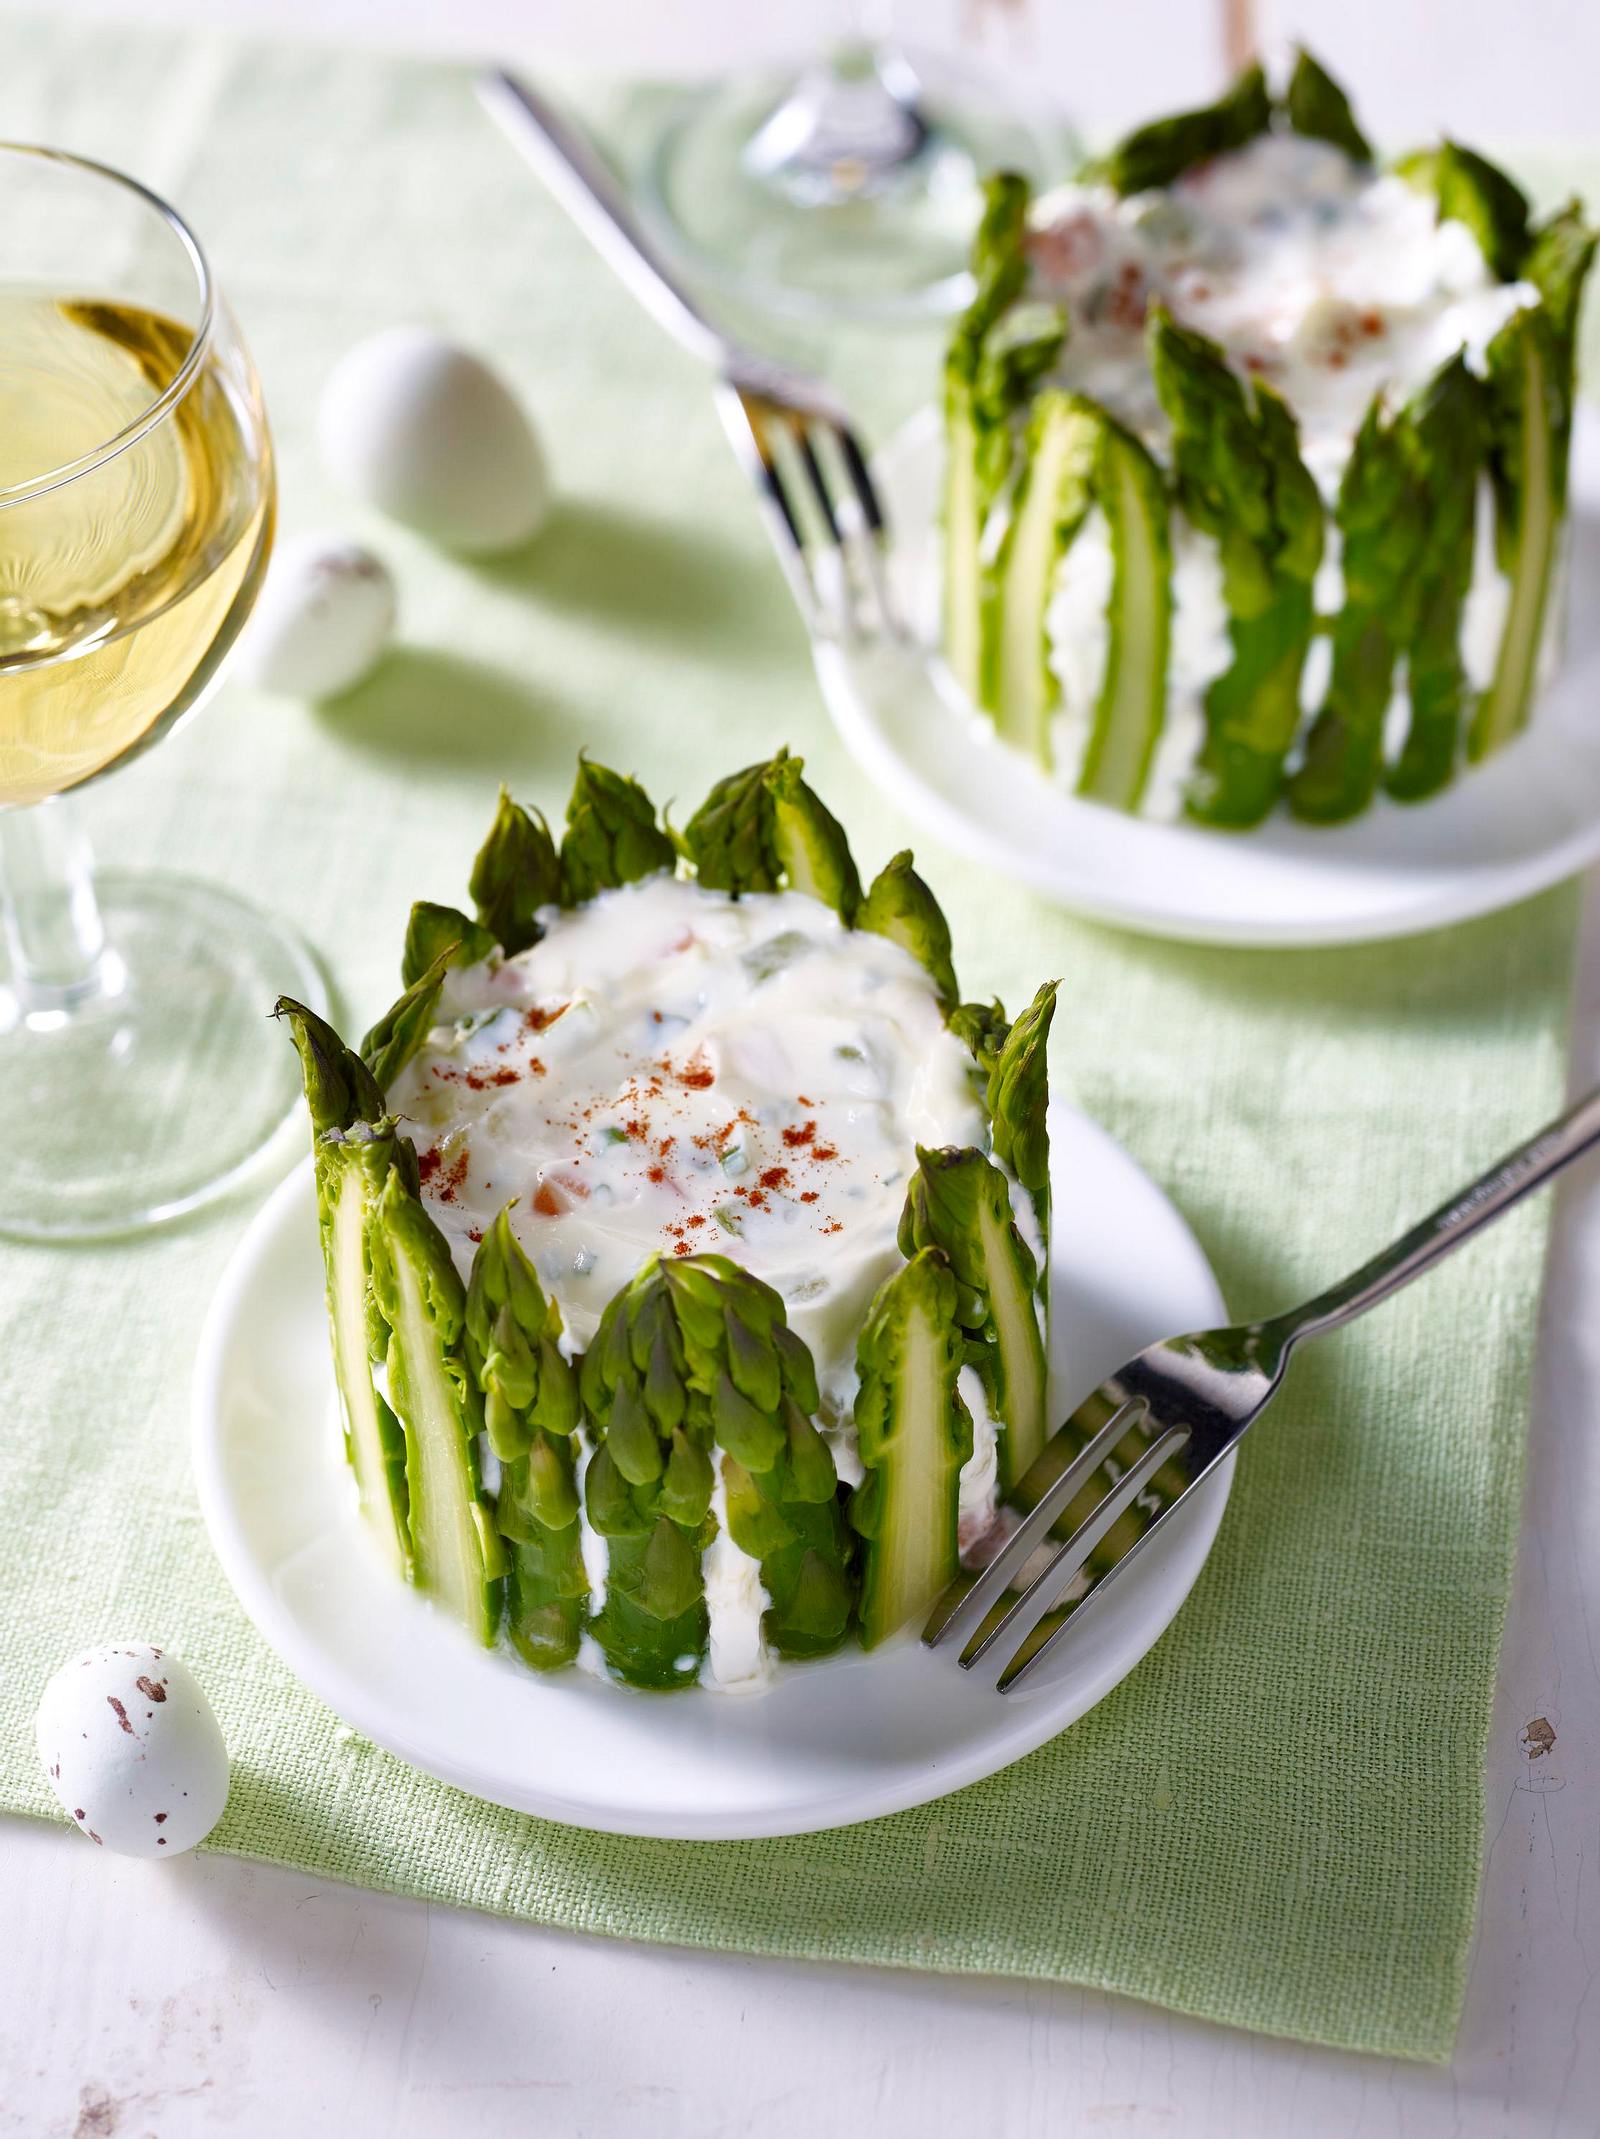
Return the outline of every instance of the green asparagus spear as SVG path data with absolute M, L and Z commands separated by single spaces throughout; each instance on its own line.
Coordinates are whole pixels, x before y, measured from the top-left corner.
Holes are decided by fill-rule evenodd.
M 1165 715 L 1172 598 L 1168 493 L 1163 474 L 1137 437 L 1108 417 L 1102 422 L 1094 491 L 1108 521 L 1113 559 L 1113 580 L 1107 619 L 1109 632 L 1107 663 L 1078 786 L 1080 794 L 1130 812 L 1138 810 Z
M 1157 311 L 1151 316 L 1150 355 L 1157 390 L 1170 421 L 1179 502 L 1189 520 L 1219 544 L 1234 661 L 1206 693 L 1207 731 L 1187 805 L 1190 815 L 1213 824 L 1243 829 L 1262 820 L 1277 797 L 1285 758 L 1298 729 L 1300 676 L 1313 624 L 1312 586 L 1323 545 L 1323 503 L 1299 455 L 1294 420 L 1279 397 L 1258 382 L 1252 401 L 1216 346 Z
M 962 1352 L 956 1279 L 945 1256 L 927 1246 L 879 1288 L 857 1344 L 859 1384 L 854 1413 L 865 1476 L 850 1500 L 850 1522 L 864 1541 L 859 1635 L 864 1648 L 873 1649 L 912 1617 L 926 1611 L 958 1570 L 959 1474 L 973 1447 L 972 1423 L 957 1389 Z
M 581 1416 L 576 1374 L 560 1349 L 561 1319 L 511 1228 L 508 1205 L 485 1234 L 475 1256 L 466 1298 L 463 1348 L 484 1403 L 485 1430 L 503 1469 L 495 1506 L 497 1526 L 508 1547 L 507 1598 L 509 1638 L 527 1662 L 540 1669 L 557 1668 L 576 1657 L 589 1587 L 582 1553 L 573 1438 Z
M 770 846 L 787 887 L 831 906 L 848 927 L 854 924 L 862 895 L 860 879 L 842 826 L 802 778 L 803 760 L 781 753 L 766 767 L 765 784 L 771 807 Z
M 502 786 L 495 820 L 473 863 L 468 885 L 479 922 L 508 957 L 532 946 L 544 933 L 536 917 L 539 908 L 557 903 L 561 892 L 560 870 L 554 842 L 544 815 L 518 806 Z
M 1336 517 L 1342 538 L 1343 603 L 1334 624 L 1332 669 L 1327 694 L 1309 732 L 1304 760 L 1289 783 L 1288 796 L 1294 814 L 1311 822 L 1334 823 L 1357 815 L 1371 803 L 1382 772 L 1384 731 L 1396 660 L 1407 640 L 1417 573 L 1424 563 L 1430 536 L 1426 495 L 1419 482 L 1403 419 L 1385 420 L 1380 398 L 1374 400 L 1356 438 L 1341 481 Z
M 1003 1489 L 1011 1487 L 1026 1471 L 1046 1439 L 1047 1366 L 1035 1295 L 1039 1275 L 1034 1258 L 1015 1225 L 1007 1176 L 979 1150 L 946 1148 L 932 1152 L 921 1148 L 900 1225 L 899 1246 L 909 1261 L 924 1246 L 943 1251 L 958 1286 L 958 1313 L 966 1338 L 966 1362 L 975 1367 L 983 1383 L 989 1413 L 999 1427 L 999 1466 Z
M 783 871 L 772 847 L 772 809 L 766 781 L 769 765 L 764 762 L 747 767 L 719 781 L 685 828 L 682 842 L 703 887 L 735 893 L 778 891 Z
M 685 829 L 682 843 L 702 885 L 736 893 L 792 889 L 832 906 L 849 926 L 861 901 L 860 881 L 842 828 L 802 777 L 804 761 L 781 749 L 772 760 L 745 769 L 719 782 Z
M 1407 655 L 1409 726 L 1401 751 L 1385 777 L 1388 792 L 1400 801 L 1418 801 L 1440 791 L 1452 777 L 1460 751 L 1469 687 L 1461 652 L 1462 611 L 1473 572 L 1478 484 L 1483 468 L 1485 416 L 1484 388 L 1459 353 L 1439 370 L 1404 414 L 1402 430 L 1424 501 L 1425 538 L 1419 565 Z
M 982 703 L 993 716 L 999 734 L 1049 767 L 1049 714 L 1059 692 L 1050 664 L 1046 619 L 1056 567 L 1088 513 L 1101 434 L 1100 414 L 1080 397 L 1048 389 L 1035 398 L 1021 455 L 1021 471 L 1012 501 L 1010 517 L 985 595 Z
M 392 1124 L 357 1123 L 347 1130 L 328 1129 L 315 1141 L 314 1167 L 333 1357 L 347 1459 L 355 1476 L 362 1516 L 386 1563 L 405 1579 L 413 1579 L 405 1435 L 397 1418 L 376 1384 L 372 1366 L 385 1355 L 388 1335 L 372 1290 L 369 1238 L 378 1201 L 393 1169 L 395 1137 Z
M 361 1056 L 348 1048 L 333 1027 L 303 1004 L 280 995 L 273 1011 L 274 1018 L 288 1018 L 292 1040 L 301 1059 L 303 1083 L 315 1135 L 329 1129 L 347 1130 L 357 1121 L 375 1122 L 384 1112 L 383 1093 Z
M 1033 383 L 1057 355 L 1065 329 L 1059 314 L 1027 321 L 1022 334 L 999 338 L 998 354 L 985 358 L 992 337 L 1026 285 L 1027 267 L 1024 243 L 1029 195 L 1027 181 L 1014 174 L 998 174 L 985 182 L 985 204 L 971 256 L 976 295 L 954 329 L 945 365 L 946 422 L 944 640 L 947 663 L 959 684 L 976 700 L 981 686 L 983 589 L 982 538 L 989 511 L 1009 472 L 1012 449 L 1011 422 Z
M 1284 109 L 1292 130 L 1301 135 L 1330 141 L 1357 162 L 1370 163 L 1374 160 L 1371 146 L 1357 124 L 1348 97 L 1340 86 L 1303 47 L 1297 47 L 1295 63 L 1284 99 Z
M 415 1581 L 484 1644 L 492 1642 L 498 1620 L 504 1551 L 481 1487 L 475 1441 L 483 1426 L 482 1404 L 464 1355 L 465 1291 L 444 1238 L 398 1167 L 390 1166 L 370 1214 L 367 1235 L 373 1290 L 387 1330 L 385 1358 L 391 1402 L 404 1427 L 410 1537 Z
M 1561 517 L 1560 448 L 1569 420 L 1563 388 L 1564 356 L 1544 307 L 1517 311 L 1495 337 L 1487 352 L 1491 469 L 1496 495 L 1496 542 L 1499 561 L 1510 582 L 1509 602 L 1493 678 L 1477 703 L 1468 738 L 1468 755 L 1475 761 L 1491 754 L 1518 733 L 1528 719 L 1541 649 Z
M 989 1004 L 961 1003 L 947 1016 L 948 1027 L 968 1048 L 972 1054 L 980 1091 L 987 1095 L 988 1079 L 1010 1032 L 1010 1024 L 1002 1004 L 998 999 Z
M 960 996 L 953 967 L 949 926 L 930 889 L 913 868 L 910 850 L 902 850 L 882 869 L 870 887 L 855 919 L 857 928 L 885 936 L 909 952 L 927 969 L 947 1010 L 955 1008 Z
M 323 1019 L 290 997 L 279 998 L 273 1015 L 287 1019 L 300 1059 L 314 1134 L 314 1172 L 335 1373 L 347 1456 L 356 1479 L 362 1513 L 387 1564 L 405 1578 L 410 1572 L 404 1442 L 400 1426 L 375 1384 L 372 1359 L 382 1352 L 382 1331 L 371 1295 L 367 1243 L 368 1219 L 392 1163 L 394 1139 L 387 1125 L 380 1125 L 383 1097 L 366 1066 Z
M 778 1654 L 794 1660 L 819 1656 L 837 1649 L 850 1628 L 854 1599 L 850 1574 L 855 1548 L 841 1509 L 831 1456 L 809 1421 L 804 1421 L 812 1454 L 810 1465 L 790 1463 L 766 1474 L 754 1474 L 726 1452 L 719 1456 L 729 1534 L 738 1547 L 760 1563 L 762 1583 L 770 1602 L 763 1616 L 763 1633 Z
M 1089 172 L 1123 196 L 1170 185 L 1191 167 L 1243 146 L 1269 129 L 1273 107 L 1260 66 L 1250 66 L 1217 103 L 1150 122 L 1129 134 Z
M 707 1626 L 699 1557 L 716 1529 L 711 1507 L 718 1447 L 747 1475 L 769 1526 L 759 1531 L 741 1515 L 733 1537 L 754 1536 L 775 1562 L 762 1570 L 772 1603 L 763 1626 L 780 1653 L 814 1654 L 844 1638 L 850 1607 L 846 1540 L 831 1512 L 833 1459 L 810 1421 L 818 1396 L 809 1352 L 787 1327 L 780 1296 L 724 1257 L 701 1256 L 649 1261 L 606 1309 L 582 1370 L 583 1401 L 600 1443 L 585 1481 L 591 1522 L 609 1540 L 607 1597 L 593 1628 L 614 1673 L 636 1684 L 667 1686 L 692 1682 L 705 1651 Z
M 560 897 L 565 906 L 581 904 L 599 893 L 675 867 L 676 851 L 669 835 L 658 825 L 652 803 L 636 782 L 580 756 L 577 778 L 567 814 L 567 826 L 560 850 Z
M 498 935 L 454 908 L 428 901 L 418 901 L 411 908 L 403 952 L 401 974 L 403 987 L 409 988 L 443 956 L 449 966 L 473 964 L 489 956 L 499 945 Z
M 1552 341 L 1560 398 L 1553 467 L 1558 504 L 1565 507 L 1579 321 L 1586 282 L 1600 236 L 1587 222 L 1580 204 L 1572 200 L 1534 229 L 1521 276 L 1540 291 Z
M 1459 220 L 1471 231 L 1492 271 L 1504 281 L 1516 280 L 1522 271 L 1529 241 L 1529 201 L 1506 173 L 1476 152 L 1447 139 L 1436 148 L 1417 151 L 1401 159 L 1395 168 L 1415 188 L 1436 198 L 1439 221 Z
M 1048 1042 L 1059 982 L 1045 982 L 1010 1029 L 989 1071 L 987 1098 L 995 1154 L 1032 1199 L 1042 1238 L 1048 1243 L 1050 1214 L 1048 1107 Z
M 455 949 L 446 947 L 364 1036 L 360 1052 L 378 1087 L 385 1092 L 425 1042 L 432 1027 L 445 976 L 455 959 Z

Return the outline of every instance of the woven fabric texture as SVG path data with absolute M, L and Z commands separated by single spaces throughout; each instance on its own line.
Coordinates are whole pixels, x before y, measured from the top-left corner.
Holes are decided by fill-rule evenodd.
M 468 1800 L 357 1740 L 296 1684 L 245 1623 L 209 1551 L 188 1478 L 188 1375 L 210 1290 L 253 1205 L 239 1199 L 173 1232 L 73 1253 L 0 1249 L 0 1806 L 53 1813 L 32 1753 L 31 1713 L 44 1676 L 75 1647 L 113 1635 L 170 1642 L 213 1692 L 236 1763 L 220 1848 L 376 1886 L 604 1933 L 787 1955 L 1090 1982 L 1240 2025 L 1375 2051 L 1446 2056 L 1461 2000 L 1481 1850 L 1481 1760 L 1513 1550 L 1545 1215 L 1530 1207 L 1362 1326 L 1313 1350 L 1243 1459 L 1221 1538 L 1186 1610 L 1133 1677 L 1067 1735 L 991 1782 L 897 1818 L 815 1838 L 727 1846 L 639 1843 L 553 1827 Z M 390 998 L 410 900 L 457 897 L 500 781 L 555 813 L 583 744 L 686 812 L 720 772 L 789 742 L 873 866 L 915 835 L 846 763 L 824 720 L 802 636 L 698 373 L 632 305 L 477 111 L 462 72 L 300 49 L 237 51 L 185 38 L 9 24 L 0 134 L 49 139 L 127 167 L 179 201 L 202 233 L 259 361 L 281 453 L 285 528 L 336 527 L 373 539 L 400 576 L 405 643 L 367 687 L 321 712 L 253 698 L 241 689 L 84 804 L 103 857 L 206 874 L 294 920 L 324 955 L 354 1030 Z M 1340 1272 L 1558 1106 L 1575 901 L 1568 891 L 1451 934 L 1383 948 L 1271 957 L 1150 944 L 1081 924 L 918 839 L 919 861 L 947 904 L 966 990 L 1022 1000 L 1040 975 L 1063 975 L 1056 1078 L 1168 1187 L 1210 1251 L 1236 1313 L 1266 1312 Z M 489 565 L 452 561 L 335 496 L 313 450 L 315 396 L 334 358 L 363 334 L 400 319 L 432 321 L 491 353 L 524 393 L 547 435 L 562 502 L 544 540 Z M 876 429 L 929 396 L 936 354 L 919 339 L 837 346 Z

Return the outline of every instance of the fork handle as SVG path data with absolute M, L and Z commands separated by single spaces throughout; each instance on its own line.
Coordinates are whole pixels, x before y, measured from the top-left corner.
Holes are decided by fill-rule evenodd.
M 1341 1282 L 1264 1327 L 1286 1350 L 1302 1339 L 1344 1326 L 1406 1285 L 1600 1142 L 1600 1090 L 1596 1090 Z
M 727 368 L 736 353 L 706 318 L 663 260 L 636 219 L 623 190 L 600 155 L 537 90 L 504 70 L 489 70 L 479 77 L 477 91 L 486 109 L 541 176 L 552 194 L 623 282 L 659 324 L 695 356 L 717 368 Z

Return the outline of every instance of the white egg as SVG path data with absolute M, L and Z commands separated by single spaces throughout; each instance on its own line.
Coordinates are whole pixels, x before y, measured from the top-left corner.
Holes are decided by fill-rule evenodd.
M 147 1644 L 127 1643 L 89 1650 L 60 1667 L 43 1692 L 36 1718 L 38 1752 L 53 1791 L 74 1821 L 95 1842 L 119 1854 L 154 1859 L 174 1856 L 195 1847 L 219 1821 L 228 1795 L 228 1756 L 216 1718 L 192 1673 L 171 1653 Z
M 396 326 L 356 346 L 338 363 L 323 389 L 318 420 L 322 451 L 332 471 L 354 494 L 448 547 L 469 553 L 490 553 L 518 546 L 538 532 L 548 515 L 549 486 L 543 453 L 525 411 L 505 383 L 480 358 L 424 328 Z
M 238 671 L 244 680 L 274 695 L 316 700 L 331 698 L 352 688 L 370 673 L 392 641 L 398 611 L 394 578 L 382 561 L 359 544 L 312 534 L 284 545 L 273 558 L 266 584 L 240 650 Z

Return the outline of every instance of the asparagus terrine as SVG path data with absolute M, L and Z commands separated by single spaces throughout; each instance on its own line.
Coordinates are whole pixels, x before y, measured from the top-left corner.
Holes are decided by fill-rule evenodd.
M 993 179 L 975 253 L 977 293 L 947 353 L 944 644 L 949 669 L 1006 740 L 1080 795 L 1128 811 L 1248 828 L 1284 800 L 1297 817 L 1327 824 L 1360 814 L 1379 792 L 1420 802 L 1521 730 L 1551 653 L 1567 477 L 1578 309 L 1596 238 L 1575 201 L 1536 225 L 1521 190 L 1483 157 L 1449 141 L 1381 172 L 1340 88 L 1303 52 L 1281 98 L 1253 67 L 1219 104 L 1144 126 L 1077 182 L 1033 203 L 1019 178 Z
M 303 1005 L 283 1001 L 306 1075 L 343 1436 L 367 1523 L 392 1566 L 489 1643 L 502 1635 L 539 1670 L 575 1663 L 642 1687 L 760 1687 L 781 1658 L 815 1658 L 854 1638 L 871 1648 L 929 1605 L 1045 1439 L 1048 1176 L 1045 1052 L 1053 984 L 1011 1025 L 999 1006 L 961 1003 L 943 914 L 903 853 L 863 889 L 840 827 L 783 753 L 721 782 L 676 844 L 635 782 L 583 761 L 559 846 L 541 817 L 505 797 L 470 877 L 475 914 L 424 903 L 412 910 L 398 1002 L 355 1052 Z

